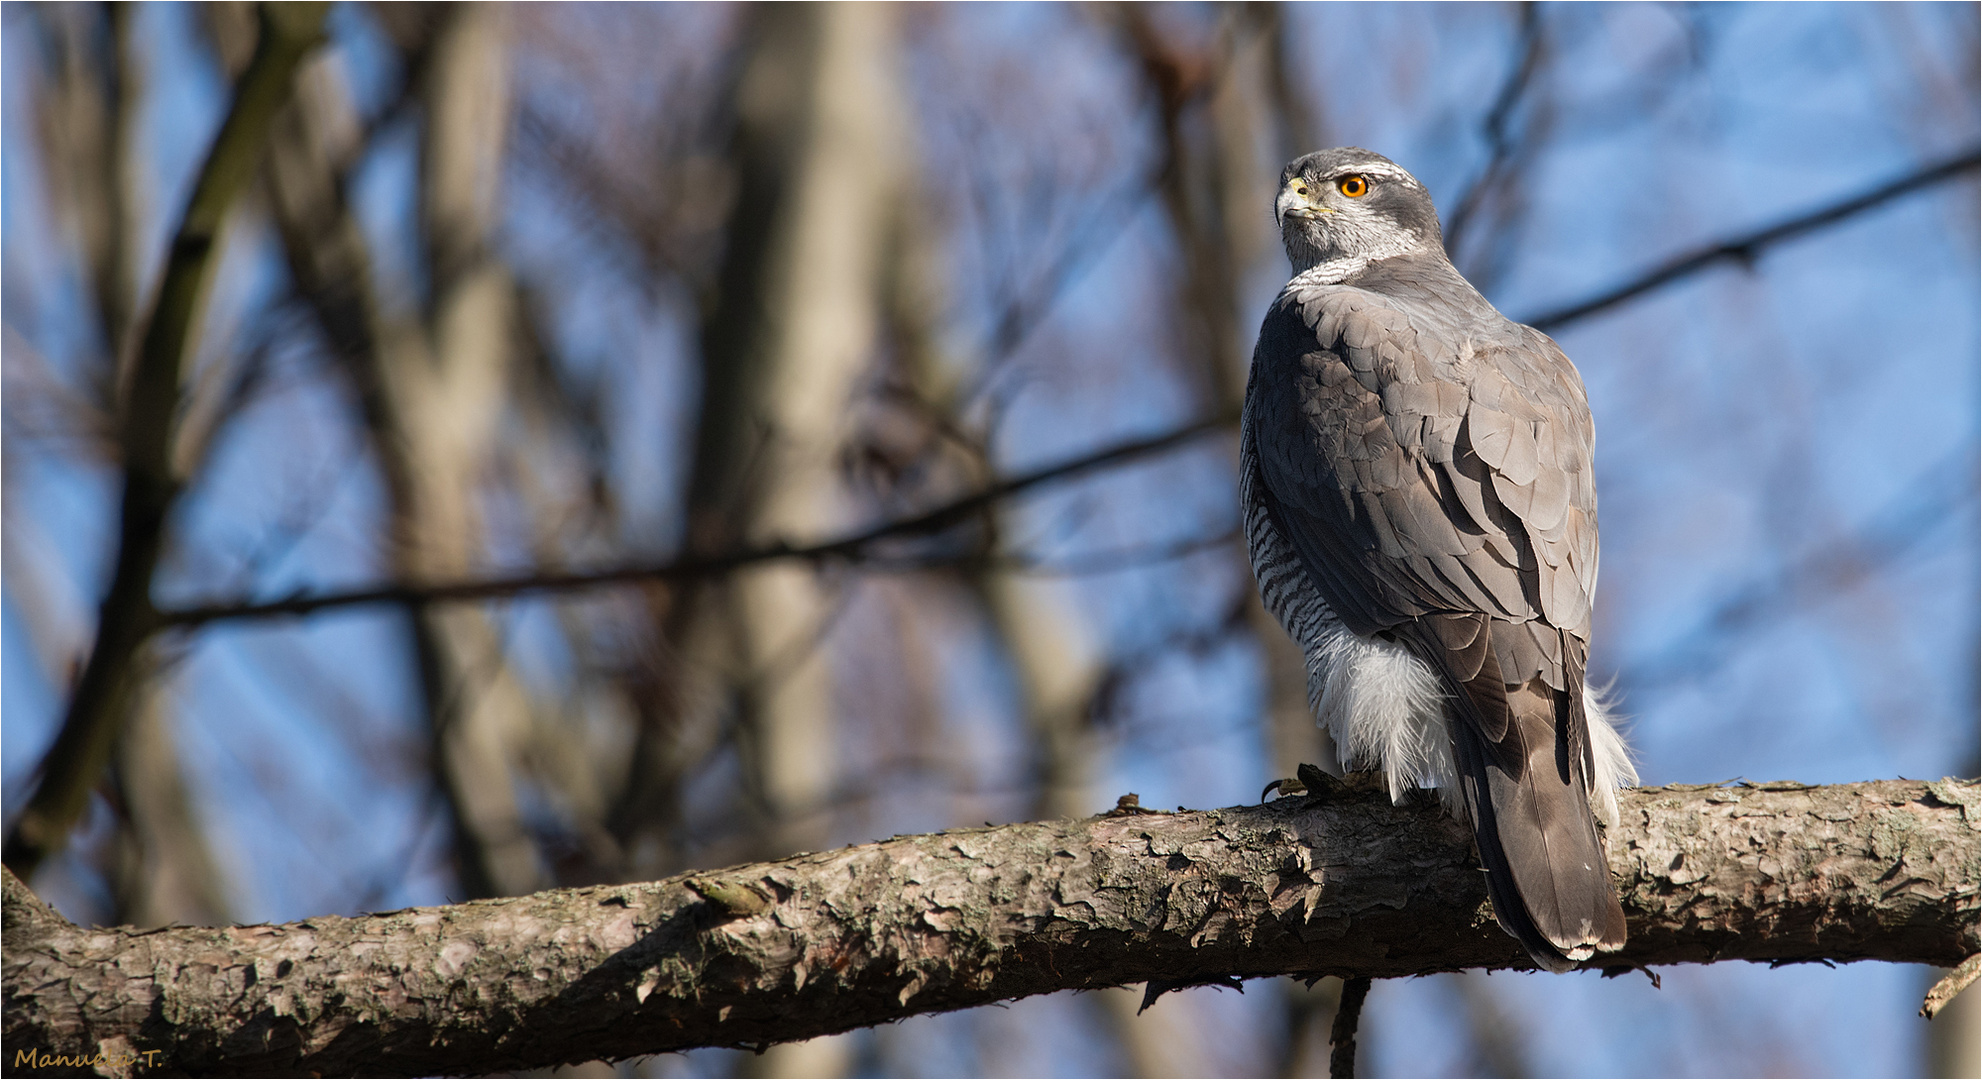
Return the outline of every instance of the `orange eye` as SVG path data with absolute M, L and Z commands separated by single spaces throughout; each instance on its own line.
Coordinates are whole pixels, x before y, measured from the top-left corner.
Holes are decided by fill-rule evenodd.
M 1351 198 L 1358 198 L 1366 194 L 1368 190 L 1368 185 L 1365 179 L 1360 176 L 1353 175 L 1340 179 L 1337 184 L 1338 190 L 1344 195 Z

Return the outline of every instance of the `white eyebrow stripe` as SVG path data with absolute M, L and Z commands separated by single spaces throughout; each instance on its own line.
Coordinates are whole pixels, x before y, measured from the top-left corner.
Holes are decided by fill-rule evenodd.
M 1344 176 L 1357 174 L 1387 179 L 1408 181 L 1413 180 L 1409 173 L 1401 169 L 1373 163 L 1366 166 L 1358 166 L 1346 167 L 1329 174 L 1328 179 L 1332 180 Z

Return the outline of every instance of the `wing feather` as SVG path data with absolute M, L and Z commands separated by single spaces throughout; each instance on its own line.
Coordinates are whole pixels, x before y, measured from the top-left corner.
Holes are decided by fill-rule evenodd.
M 1300 437 L 1261 440 L 1261 477 L 1297 552 L 1332 606 L 1358 634 L 1386 633 L 1431 613 L 1479 613 L 1517 624 L 1539 619 L 1550 627 L 1585 633 L 1595 569 L 1595 498 L 1589 470 L 1590 434 L 1580 383 L 1551 340 L 1510 323 L 1500 337 L 1481 338 L 1483 321 L 1442 320 L 1349 285 L 1283 293 L 1262 330 L 1248 402 L 1263 430 L 1300 432 Z M 1518 671 L 1560 687 L 1564 657 L 1527 632 L 1506 641 L 1499 663 L 1512 684 Z

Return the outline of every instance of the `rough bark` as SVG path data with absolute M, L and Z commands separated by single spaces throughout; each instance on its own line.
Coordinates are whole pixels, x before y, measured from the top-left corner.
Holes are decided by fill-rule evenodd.
M 1046 992 L 1138 982 L 1324 973 L 1384 977 L 1529 964 L 1519 945 L 1495 928 L 1465 831 L 1426 800 L 1398 808 L 1365 786 L 1319 796 L 1204 812 L 1129 814 L 921 835 L 635 885 L 605 886 L 353 918 L 327 917 L 286 925 L 145 932 L 71 926 L 6 877 L 5 1036 L 8 1052 L 114 1056 L 157 1050 L 146 1071 L 208 1075 L 481 1073 L 719 1045 L 749 1047 Z M 1632 931 L 1627 950 L 1603 959 L 1616 967 L 1739 959 L 1774 962 L 1877 960 L 1953 965 L 1978 951 L 1978 785 L 1971 781 L 1878 781 L 1838 786 L 1677 787 L 1629 791 L 1609 848 Z

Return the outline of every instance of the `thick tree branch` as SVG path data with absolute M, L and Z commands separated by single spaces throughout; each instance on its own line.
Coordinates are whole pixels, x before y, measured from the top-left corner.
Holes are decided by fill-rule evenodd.
M 1534 327 L 1549 332 L 1624 303 L 1643 294 L 1692 275 L 1725 260 L 1750 264 L 1769 248 L 1869 211 L 1920 189 L 1927 188 L 1976 170 L 1982 162 L 1982 151 L 1972 150 L 1906 175 L 1882 182 L 1858 195 L 1754 231 L 1677 256 L 1658 267 L 1597 296 L 1521 320 Z
M 274 115 L 290 94 L 297 65 L 322 36 L 325 3 L 263 5 L 260 40 L 253 59 L 236 86 L 233 102 L 209 150 L 175 234 L 123 402 L 120 441 L 124 470 L 119 547 L 112 581 L 100 605 L 97 638 L 56 740 L 39 767 L 40 786 L 5 841 L 4 865 L 28 876 L 47 853 L 61 846 L 107 764 L 130 707 L 142 649 L 160 624 L 149 595 L 168 516 L 181 482 L 172 469 L 172 442 L 180 411 L 180 386 L 214 268 L 225 218 L 257 168 Z
M 641 884 L 552 891 L 527 897 L 272 926 L 144 932 L 71 926 L 6 877 L 5 1040 L 11 1054 L 159 1053 L 149 1067 L 204 1075 L 481 1073 L 718 1045 L 751 1047 L 1051 991 L 1157 980 L 1173 984 L 1288 974 L 1393 977 L 1474 967 L 1526 967 L 1525 953 L 1494 926 L 1466 832 L 1427 800 L 1397 808 L 1370 786 L 1257 806 L 1171 814 L 1136 813 L 922 835 Z M 1624 792 L 1622 825 L 1608 840 L 1632 938 L 1612 968 L 1736 959 L 1785 963 L 1870 959 L 1954 965 L 1978 950 L 1978 785 L 1971 781 L 1883 781 L 1834 786 L 1675 787 Z

